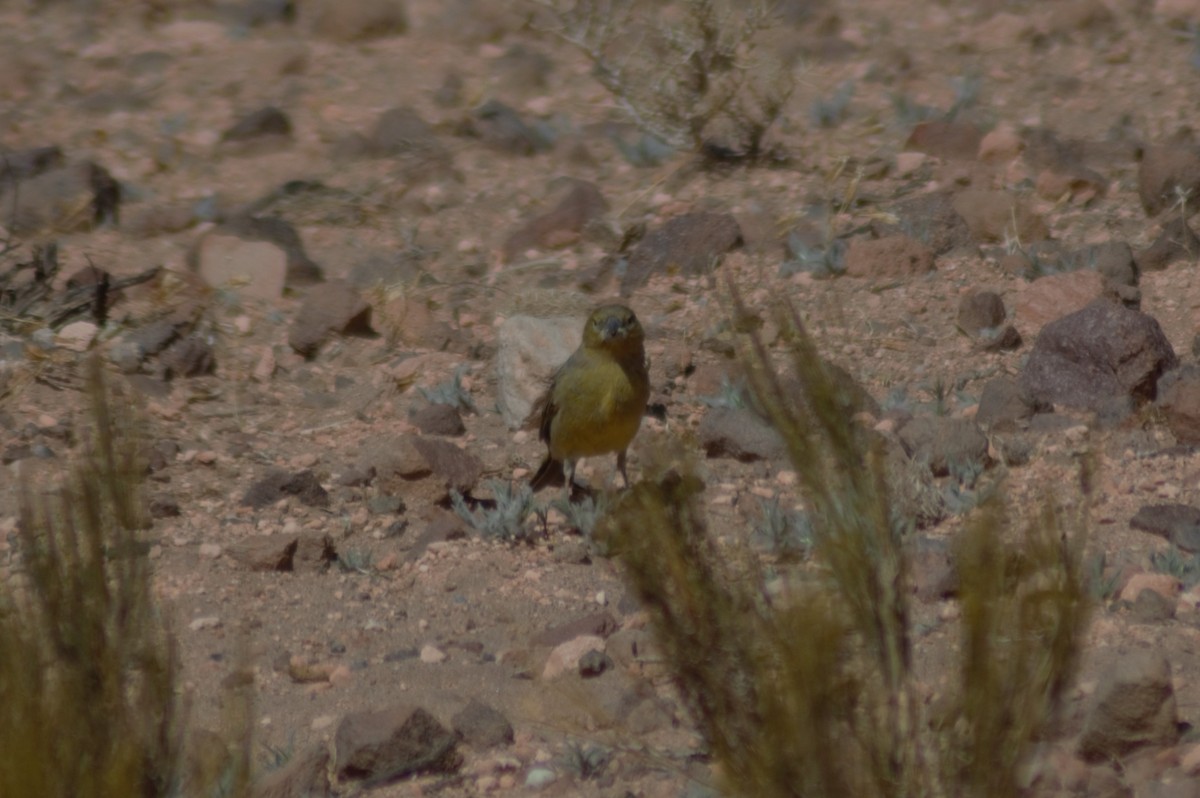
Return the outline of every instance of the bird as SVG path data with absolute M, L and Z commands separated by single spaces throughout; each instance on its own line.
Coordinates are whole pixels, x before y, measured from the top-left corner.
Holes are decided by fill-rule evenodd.
M 649 397 L 649 379 L 644 347 L 644 331 L 633 310 L 623 304 L 607 304 L 594 309 L 585 323 L 581 344 L 565 363 L 557 369 L 547 390 L 535 403 L 530 417 L 539 421 L 539 438 L 548 445 L 547 455 L 529 482 L 535 491 L 554 483 L 565 475 L 566 492 L 569 498 L 574 482 L 575 467 L 581 458 L 616 453 L 618 469 L 627 488 L 626 450 L 638 431 Z

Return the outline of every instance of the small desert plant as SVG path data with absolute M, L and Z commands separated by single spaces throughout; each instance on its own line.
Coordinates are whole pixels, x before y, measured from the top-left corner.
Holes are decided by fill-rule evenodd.
M 764 545 L 767 550 L 785 557 L 805 557 L 812 547 L 812 533 L 811 520 L 806 512 L 784 508 L 777 499 L 767 500 L 759 499 L 761 520 L 754 530 L 754 534 Z
M 1200 553 L 1190 556 L 1185 556 L 1178 547 L 1171 545 L 1165 550 L 1154 552 L 1150 555 L 1150 562 L 1154 571 L 1172 576 L 1180 580 L 1186 587 L 1190 587 L 1200 582 Z
M 106 394 L 99 360 L 91 360 L 87 384 L 93 428 L 85 453 L 59 487 L 44 489 L 25 484 L 20 494 L 18 570 L 0 580 L 0 769 L 0 795 L 48 798 L 110 798 L 116 796 L 210 795 L 212 786 L 185 779 L 183 766 L 186 709 L 178 693 L 178 649 L 171 625 L 154 601 L 147 547 L 138 532 L 148 526 L 138 482 L 143 471 L 131 425 Z M 245 794 L 246 779 L 229 781 L 231 795 Z
M 418 389 L 424 398 L 431 404 L 446 404 L 456 408 L 463 412 L 478 413 L 477 408 L 469 392 L 463 387 L 462 376 L 468 367 L 462 366 L 455 369 L 453 377 L 429 389 L 418 385 Z
M 800 272 L 808 272 L 817 278 L 829 278 L 845 274 L 845 255 L 847 248 L 845 240 L 833 236 L 832 229 L 827 223 L 825 241 L 818 245 L 810 245 L 800 236 L 794 233 L 790 234 L 784 246 L 789 256 L 780 266 L 779 275 L 785 277 Z
M 845 119 L 850 102 L 854 95 L 855 89 L 855 81 L 848 80 L 841 83 L 829 98 L 820 98 L 814 101 L 810 107 L 810 117 L 813 123 L 819 127 L 826 128 L 835 128 Z
M 537 0 L 551 15 L 555 33 L 579 49 L 593 64 L 593 75 L 642 131 L 677 149 L 691 150 L 713 160 L 755 162 L 767 155 L 764 138 L 781 114 L 794 86 L 789 69 L 759 49 L 759 35 L 777 20 L 771 3 L 759 0 L 739 4 L 728 0 L 685 0 L 672 4 L 647 3 L 636 0 Z
M 562 513 L 566 520 L 567 527 L 586 537 L 591 537 L 599 524 L 609 510 L 609 501 L 606 495 L 602 494 L 584 496 L 580 501 L 572 501 L 568 498 L 561 496 L 551 501 L 549 506 Z
M 338 553 L 337 564 L 343 572 L 352 573 L 370 574 L 373 556 L 370 551 L 363 549 L 351 549 Z
M 490 480 L 486 485 L 495 498 L 492 508 L 482 507 L 474 511 L 469 507 L 465 498 L 458 491 L 450 491 L 452 509 L 483 538 L 507 541 L 528 541 L 532 539 L 534 529 L 526 523 L 538 510 L 531 487 L 525 481 L 515 485 L 503 480 Z
M 701 501 L 704 484 L 686 457 L 672 460 L 662 450 L 646 465 L 649 476 L 620 497 L 604 527 L 624 559 L 630 581 L 642 600 L 685 703 L 719 766 L 719 786 L 726 794 L 752 796 L 1009 796 L 1017 794 L 1018 772 L 1031 743 L 1049 720 L 1076 665 L 1078 638 L 1088 607 L 1078 554 L 1077 518 L 1046 502 L 1017 535 L 999 498 L 989 498 L 976 512 L 958 541 L 963 655 L 946 709 L 935 713 L 921 686 L 911 649 L 918 631 L 911 617 L 902 524 L 890 496 L 882 439 L 853 420 L 845 398 L 795 314 L 784 309 L 779 319 L 804 396 L 789 395 L 772 367 L 765 345 L 751 332 L 744 356 L 755 397 L 782 435 L 799 478 L 811 524 L 813 568 L 771 578 L 746 549 L 720 545 L 706 530 Z M 1085 497 L 1091 482 L 1086 467 L 1082 484 Z M 745 313 L 735 293 L 736 313 Z

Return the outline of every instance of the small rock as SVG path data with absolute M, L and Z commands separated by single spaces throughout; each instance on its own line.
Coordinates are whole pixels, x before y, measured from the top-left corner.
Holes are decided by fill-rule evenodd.
M 584 654 L 579 661 L 579 675 L 583 678 L 594 678 L 601 675 L 605 672 L 613 667 L 613 661 L 606 653 L 596 650 L 592 650 Z
M 1017 157 L 1024 148 L 1024 142 L 1016 129 L 1009 125 L 1000 125 L 981 137 L 977 157 L 982 162 L 997 163 L 1009 161 Z
M 1158 623 L 1172 619 L 1175 615 L 1176 602 L 1165 597 L 1156 590 L 1146 588 L 1139 592 L 1130 610 L 1130 616 L 1132 620 L 1139 623 L 1148 624 Z
M 1025 243 L 1039 241 L 1048 238 L 1048 230 L 1044 221 L 1021 200 L 1005 192 L 980 189 L 969 189 L 956 194 L 952 205 L 968 226 L 974 239 L 979 242 L 999 242 L 1008 237 L 1014 237 Z
M 119 184 L 106 169 L 90 161 L 77 163 L 46 171 L 7 188 L 0 182 L 0 216 L 11 233 L 29 237 L 40 232 L 65 233 L 89 231 L 98 225 L 117 220 L 121 197 Z
M 1181 591 L 1181 585 L 1178 579 L 1168 574 L 1143 572 L 1134 574 L 1122 588 L 1119 596 L 1122 601 L 1133 602 L 1145 591 L 1155 592 L 1164 598 L 1174 602 Z
M 734 216 L 726 213 L 696 212 L 675 217 L 666 222 L 662 227 L 647 234 L 629 256 L 625 273 L 621 280 L 621 295 L 627 296 L 653 276 L 662 274 L 671 275 L 694 276 L 708 274 L 718 265 L 722 257 L 743 244 L 743 236 Z
M 447 656 L 444 651 L 432 645 L 426 644 L 420 650 L 419 658 L 421 662 L 428 664 L 437 664 L 445 661 Z
M 218 628 L 223 624 L 218 616 L 205 616 L 193 619 L 189 624 L 189 630 L 194 631 Z
M 335 280 L 324 285 L 321 290 L 310 292 L 289 329 L 288 342 L 294 351 L 310 358 L 331 334 L 374 336 L 375 332 L 370 327 L 371 306 L 352 285 L 345 281 Z
M 619 624 L 609 611 L 599 611 L 547 629 L 534 637 L 532 641 L 534 645 L 553 647 L 582 636 L 595 636 L 606 638 L 618 630 Z
M 551 769 L 544 767 L 534 767 L 529 770 L 524 781 L 524 786 L 529 789 L 538 790 L 545 788 L 557 779 L 557 774 Z
M 1151 144 L 1144 148 L 1138 170 L 1138 191 L 1143 207 L 1148 215 L 1153 216 L 1177 204 L 1181 193 L 1195 197 L 1200 196 L 1200 153 L 1192 146 L 1180 143 Z
M 311 32 L 317 36 L 339 42 L 351 42 L 404 34 L 408 28 L 408 20 L 405 3 L 401 0 L 309 0 L 300 6 L 303 20 Z
M 780 460 L 786 456 L 786 446 L 778 431 L 756 414 L 745 408 L 717 408 L 709 409 L 696 431 L 697 438 L 709 458 L 730 458 L 745 462 L 760 460 Z
M 211 374 L 215 371 L 215 354 L 210 338 L 200 334 L 191 334 L 172 343 L 161 355 L 160 361 L 163 368 L 163 378 L 168 380 L 177 377 L 189 378 Z
M 478 751 L 482 751 L 513 743 L 514 738 L 514 730 L 508 719 L 501 712 L 473 697 L 464 708 L 452 717 L 451 726 L 459 738 Z
M 415 773 L 449 773 L 459 768 L 461 759 L 456 750 L 456 737 L 423 708 L 403 705 L 383 710 L 351 713 L 345 716 L 339 725 L 334 737 L 333 749 L 335 758 L 332 769 L 339 779 L 395 779 Z
M 509 236 L 504 245 L 504 259 L 510 262 L 527 250 L 537 248 L 547 249 L 568 246 L 574 243 L 585 230 L 588 224 L 601 217 L 609 208 L 608 202 L 593 184 L 580 180 L 571 180 L 569 189 L 560 201 L 550 210 L 528 221 Z
M 265 139 L 277 146 L 281 140 L 290 139 L 292 132 L 291 122 L 286 113 L 274 106 L 265 106 L 246 114 L 222 134 L 222 141 L 226 143 L 236 143 L 240 144 Z
M 909 457 L 916 462 L 927 462 L 934 476 L 946 476 L 955 469 L 975 464 L 986 464 L 988 460 L 988 444 L 987 437 L 974 420 L 937 416 L 919 416 L 911 420 L 899 429 L 898 435 Z
M 478 137 L 490 148 L 513 155 L 531 156 L 549 149 L 552 143 L 543 134 L 526 124 L 515 110 L 500 101 L 492 99 L 488 101 L 475 111 L 468 125 L 469 132 Z
M 845 256 L 846 273 L 850 276 L 857 277 L 898 278 L 914 276 L 934 271 L 936 267 L 933 251 L 920 242 L 906 235 L 900 234 L 873 240 L 860 237 L 851 240 Z
M 1200 507 L 1183 504 L 1159 504 L 1140 507 L 1129 523 L 1131 528 L 1161 536 L 1179 548 L 1192 554 L 1200 552 Z
M 1035 280 L 1018 295 L 1014 315 L 1020 325 L 1037 333 L 1045 324 L 1082 309 L 1094 301 L 1108 295 L 1108 289 L 1103 275 L 1091 270 L 1077 270 L 1041 277 Z
M 1179 262 L 1194 264 L 1200 256 L 1200 239 L 1182 218 L 1173 218 L 1163 226 L 1163 230 L 1152 244 L 1137 254 L 1136 263 L 1138 270 L 1143 273 L 1164 270 Z
M 466 430 L 461 414 L 457 408 L 452 405 L 438 402 L 436 403 L 427 403 L 411 409 L 409 413 L 409 420 L 423 435 L 437 435 L 455 437 L 464 434 Z
M 983 139 L 983 133 L 979 128 L 968 122 L 934 120 L 919 123 L 915 126 L 905 144 L 905 149 L 913 150 L 944 159 L 959 160 L 973 160 L 979 153 Z
M 477 456 L 447 441 L 435 438 L 417 437 L 412 441 L 416 449 L 428 464 L 433 474 L 443 480 L 447 488 L 466 495 L 476 485 L 483 472 L 483 463 Z
M 1004 322 L 1007 314 L 1002 298 L 995 291 L 977 290 L 965 295 L 960 302 L 957 317 L 957 325 L 960 330 L 973 337 L 990 328 L 997 328 Z
M 890 205 L 887 211 L 898 219 L 898 225 L 872 225 L 874 231 L 881 237 L 892 234 L 908 231 L 930 249 L 937 256 L 970 246 L 972 242 L 971 231 L 962 217 L 955 209 L 952 196 L 944 192 L 939 192 L 915 197 Z
M 286 252 L 275 243 L 263 241 L 247 241 L 237 236 L 211 233 L 203 237 L 196 251 L 196 270 L 208 286 L 235 291 L 249 297 L 271 300 L 281 297 L 286 281 L 288 259 Z
M 1079 740 L 1079 753 L 1088 761 L 1119 759 L 1142 747 L 1175 745 L 1180 735 L 1170 665 L 1162 655 L 1153 651 L 1133 649 L 1122 653 L 1104 674 L 1096 691 L 1095 700 L 1085 720 L 1083 733 Z
M 593 635 L 583 635 L 558 645 L 551 652 L 542 671 L 542 679 L 547 680 L 553 680 L 569 673 L 578 671 L 580 659 L 587 653 L 594 650 L 603 652 L 605 646 L 603 638 Z
M 55 342 L 58 347 L 75 352 L 83 352 L 90 348 L 98 333 L 98 325 L 88 321 L 77 321 L 68 324 L 59 330 L 55 338 Z
M 241 504 L 258 510 L 289 496 L 295 496 L 305 505 L 313 507 L 329 507 L 329 496 L 311 471 L 305 470 L 294 473 L 278 470 L 273 470 L 252 485 L 243 497 Z
M 200 545 L 198 549 L 200 556 L 212 559 L 218 558 L 222 552 L 222 548 L 219 544 L 211 543 L 205 543 Z
M 996 429 L 1011 429 L 1017 422 L 1030 418 L 1037 412 L 1043 412 L 1051 409 L 1050 405 L 1036 402 L 1022 392 L 1016 381 L 1006 376 L 994 378 L 984 385 L 975 417 L 977 423 L 986 427 Z

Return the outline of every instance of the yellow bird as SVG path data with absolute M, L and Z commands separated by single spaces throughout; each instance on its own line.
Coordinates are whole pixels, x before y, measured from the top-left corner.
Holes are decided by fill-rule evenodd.
M 617 466 L 627 487 L 626 450 L 639 428 L 649 398 L 649 383 L 644 347 L 644 331 L 633 311 L 624 305 L 612 304 L 596 308 L 586 322 L 581 345 L 556 372 L 549 388 L 534 406 L 531 417 L 540 415 L 539 438 L 548 444 L 548 454 L 529 484 L 536 490 L 555 482 L 565 474 L 568 496 L 574 483 L 575 466 L 580 458 L 617 452 Z

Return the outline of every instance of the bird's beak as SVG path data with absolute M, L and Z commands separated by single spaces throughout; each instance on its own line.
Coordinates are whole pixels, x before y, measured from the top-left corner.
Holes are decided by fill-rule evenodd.
M 622 330 L 623 325 L 619 318 L 613 317 L 606 320 L 603 330 L 603 335 L 606 340 L 612 339 L 618 337 Z

